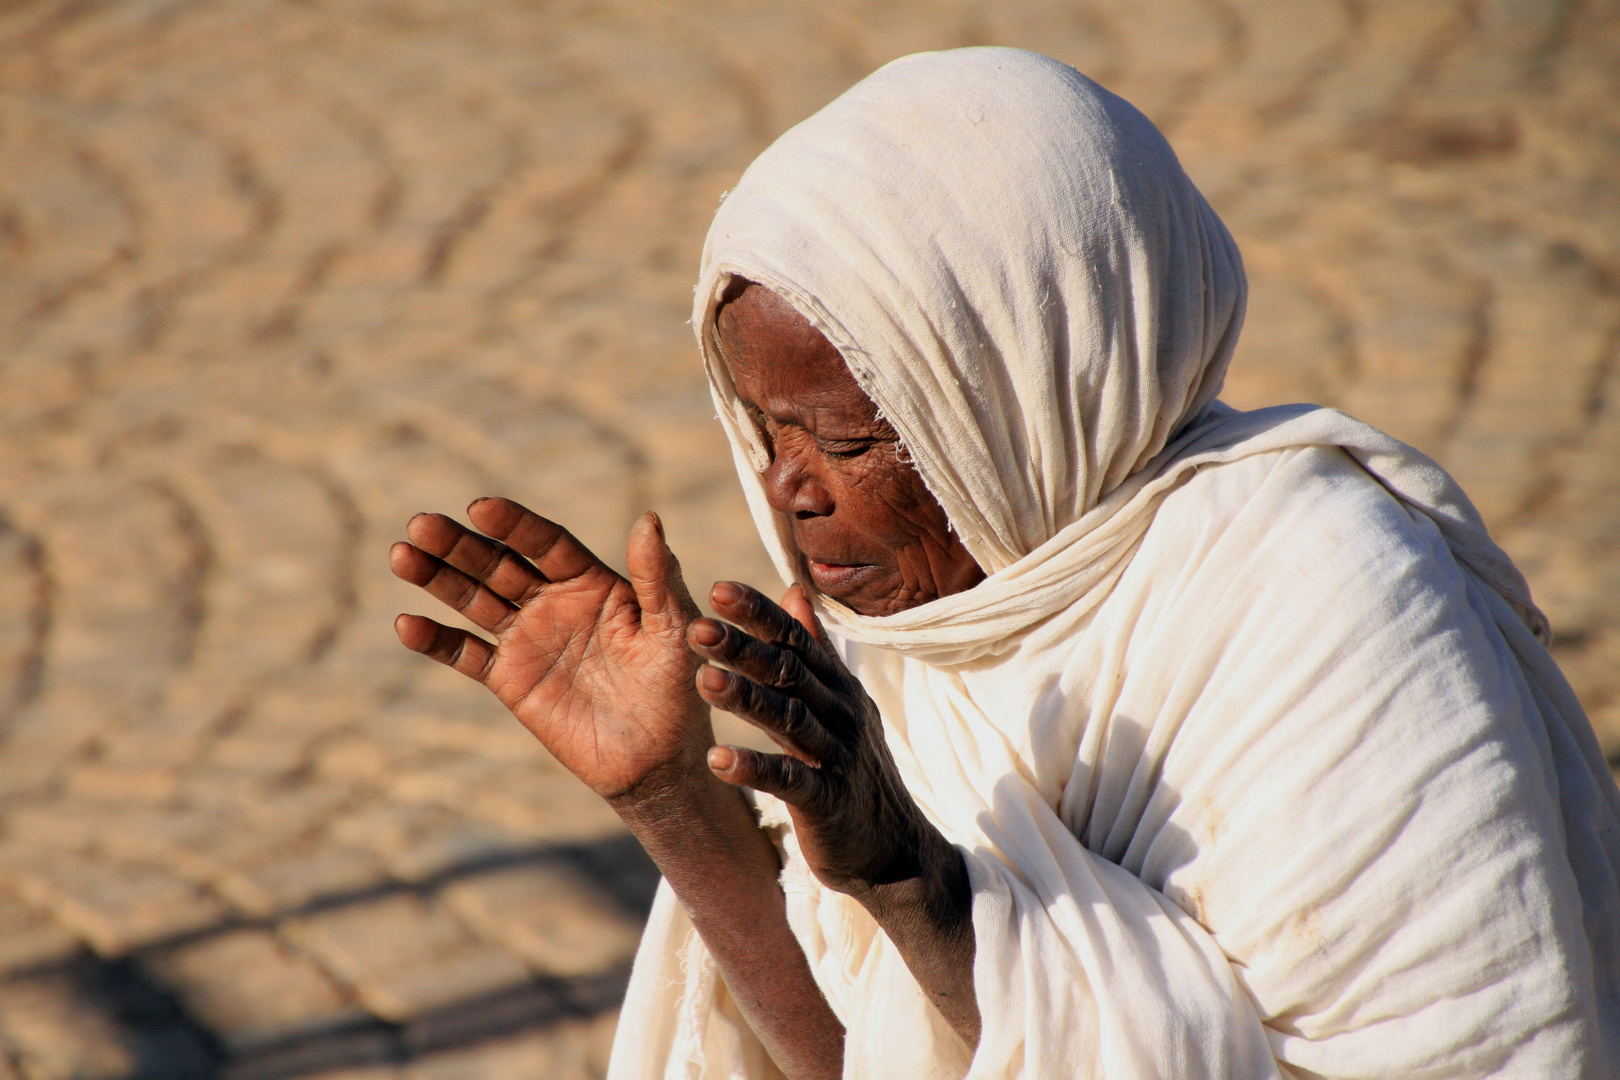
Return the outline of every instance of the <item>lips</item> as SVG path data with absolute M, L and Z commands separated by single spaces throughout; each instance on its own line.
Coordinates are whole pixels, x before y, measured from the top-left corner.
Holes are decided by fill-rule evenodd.
M 806 557 L 806 563 L 812 571 L 827 573 L 863 567 L 868 564 L 852 563 L 826 562 Z
M 818 589 L 824 593 L 836 595 L 846 590 L 858 582 L 859 578 L 874 568 L 869 564 L 852 564 L 823 562 L 806 556 L 805 562 L 810 577 Z
M 803 561 L 808 577 L 819 591 L 834 597 L 846 597 L 859 590 L 867 577 L 883 572 L 880 563 L 871 561 L 874 555 L 881 556 L 859 537 L 843 534 L 841 530 L 827 528 L 830 523 L 825 518 L 809 522 L 795 522 L 795 545 Z
M 850 558 L 850 553 L 824 551 L 812 553 L 801 547 L 799 550 L 806 563 L 811 566 L 832 569 L 838 569 L 871 565 L 858 557 Z

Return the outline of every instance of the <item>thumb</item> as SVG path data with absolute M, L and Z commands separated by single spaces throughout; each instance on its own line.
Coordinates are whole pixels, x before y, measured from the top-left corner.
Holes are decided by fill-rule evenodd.
M 818 644 L 827 646 L 828 642 L 825 632 L 804 589 L 799 584 L 793 584 L 784 595 L 781 604 L 782 608 L 804 627 Z
M 661 521 L 654 512 L 648 511 L 632 526 L 627 547 L 627 565 L 628 577 L 642 611 L 643 626 L 654 631 L 681 630 L 700 613 L 684 582 L 678 561 L 666 542 Z

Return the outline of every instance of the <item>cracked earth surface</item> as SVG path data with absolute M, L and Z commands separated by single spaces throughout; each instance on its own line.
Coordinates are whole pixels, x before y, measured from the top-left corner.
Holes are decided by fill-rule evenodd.
M 1249 321 L 1225 397 L 1240 406 L 1307 400 L 1336 405 L 1429 451 L 1460 477 L 1554 619 L 1560 658 L 1611 753 L 1620 751 L 1620 90 L 1620 4 L 1569 0 L 1098 0 L 1073 3 L 456 2 L 452 0 L 14 0 L 0 5 L 0 903 L 0 1077 L 4 1080 L 338 1076 L 420 1080 L 597 1076 L 653 875 L 604 808 L 551 763 L 488 696 L 397 646 L 390 618 L 425 605 L 385 572 L 385 551 L 411 513 L 503 492 L 561 519 L 609 557 L 640 510 L 657 507 L 694 583 L 734 576 L 769 583 L 685 327 L 699 241 L 720 195 L 769 139 L 885 60 L 919 49 L 981 43 L 1024 45 L 1061 57 L 1133 100 L 1159 122 L 1242 244 L 1253 283 Z

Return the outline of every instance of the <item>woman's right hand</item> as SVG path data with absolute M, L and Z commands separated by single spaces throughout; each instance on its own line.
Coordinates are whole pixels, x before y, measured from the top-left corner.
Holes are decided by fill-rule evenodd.
M 694 688 L 698 660 L 685 645 L 686 628 L 700 614 L 685 586 L 656 516 L 648 512 L 632 527 L 627 554 L 628 580 L 611 570 L 562 527 L 505 498 L 486 498 L 473 502 L 467 512 L 479 534 L 440 514 L 418 513 L 407 525 L 408 542 L 395 543 L 390 553 L 390 569 L 488 632 L 494 642 L 418 615 L 399 615 L 394 627 L 403 644 L 485 685 L 564 766 L 605 799 L 616 801 L 654 785 L 709 775 L 703 759 L 713 740 L 708 708 Z
M 736 1002 L 773 1059 L 792 1077 L 838 1077 L 843 1057 L 843 1028 L 822 996 L 786 918 L 777 853 L 739 792 L 712 775 L 704 759 L 713 742 L 708 706 L 698 695 L 695 678 L 700 659 L 687 647 L 686 630 L 699 615 L 654 515 L 644 515 L 632 529 L 627 554 L 628 579 L 615 574 L 564 529 L 505 499 L 481 499 L 467 509 L 477 533 L 440 514 L 418 514 L 407 526 L 409 541 L 395 544 L 389 556 L 393 573 L 445 603 L 488 632 L 494 641 L 414 615 L 399 615 L 395 628 L 403 644 L 482 682 L 570 770 L 615 807 L 652 857 L 711 951 Z

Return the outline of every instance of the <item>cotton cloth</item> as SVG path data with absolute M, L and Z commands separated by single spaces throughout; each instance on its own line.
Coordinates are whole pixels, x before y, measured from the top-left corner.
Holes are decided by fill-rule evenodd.
M 738 400 L 714 341 L 714 308 L 734 274 L 776 290 L 830 339 L 886 419 L 988 579 L 972 589 L 887 618 L 866 618 L 823 596 L 815 602 L 843 657 L 877 701 L 902 779 L 925 813 L 962 852 L 973 890 L 974 982 L 984 1033 L 970 1052 L 927 1002 L 893 946 L 857 904 L 820 886 L 805 866 L 782 804 L 759 795 L 760 817 L 782 848 L 789 921 L 847 1035 L 844 1076 L 854 1078 L 1620 1077 L 1620 800 L 1583 712 L 1544 647 L 1549 631 L 1524 582 L 1451 478 L 1418 452 L 1335 411 L 1299 406 L 1240 413 L 1215 400 L 1241 325 L 1246 287 L 1236 246 L 1151 124 L 1128 104 L 1057 61 L 1015 49 L 970 49 L 909 57 L 884 67 L 772 145 L 722 204 L 705 245 L 693 322 L 756 524 L 784 579 L 807 584 L 786 525 L 764 501 L 765 441 Z M 660 891 L 632 975 L 609 1074 L 618 1080 L 777 1076 L 668 887 Z

